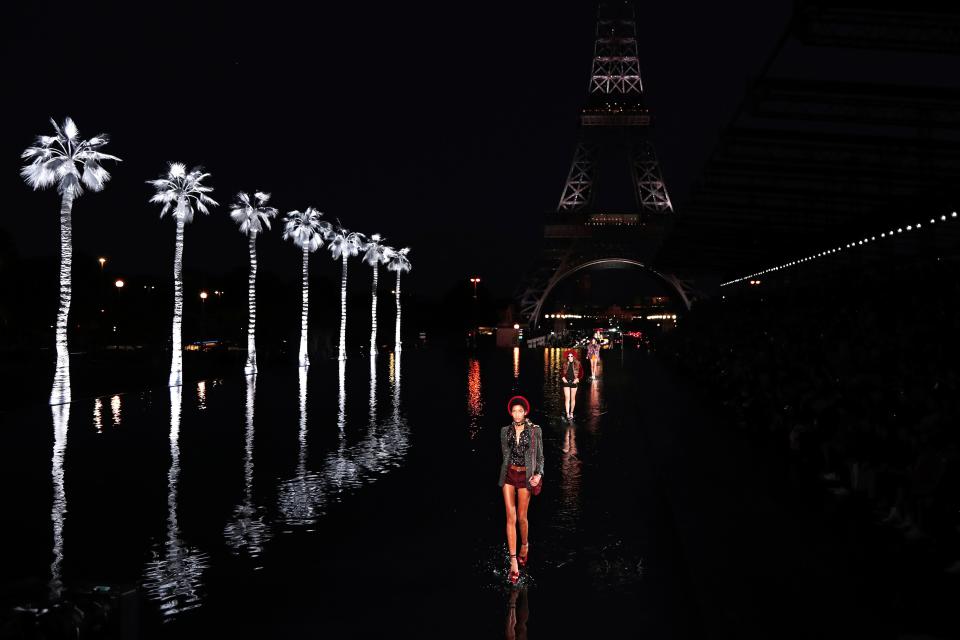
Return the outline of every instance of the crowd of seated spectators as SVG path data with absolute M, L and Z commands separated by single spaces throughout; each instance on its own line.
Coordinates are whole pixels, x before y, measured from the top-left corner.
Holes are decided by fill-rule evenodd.
M 960 351 L 960 261 L 932 258 L 921 262 L 847 270 L 804 281 L 800 273 L 792 283 L 741 284 L 696 307 L 658 347 L 681 368 L 713 392 L 739 429 L 770 440 L 805 480 L 814 481 L 838 500 L 856 499 L 869 505 L 877 526 L 889 528 L 906 544 L 923 543 L 936 548 L 940 566 L 949 573 L 960 573 Z

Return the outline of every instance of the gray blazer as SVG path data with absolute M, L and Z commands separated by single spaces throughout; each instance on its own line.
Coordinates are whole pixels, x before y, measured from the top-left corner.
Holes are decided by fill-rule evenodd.
M 527 469 L 527 489 L 531 488 L 528 480 L 534 475 L 540 474 L 542 479 L 544 472 L 543 440 L 541 427 L 526 419 L 526 428 L 531 429 L 531 444 L 525 455 L 525 465 Z M 502 460 L 498 484 L 501 488 L 505 483 L 510 456 L 511 438 L 515 437 L 512 422 L 501 429 L 501 438 Z M 533 474 L 529 471 L 533 469 Z

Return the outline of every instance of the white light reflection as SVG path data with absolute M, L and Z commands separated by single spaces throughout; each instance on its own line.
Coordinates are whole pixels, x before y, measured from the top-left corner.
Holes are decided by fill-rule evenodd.
M 102 433 L 102 409 L 103 405 L 100 398 L 96 398 L 94 402 L 93 417 L 93 425 L 97 433 Z
M 283 521 L 290 525 L 303 526 L 312 525 L 322 513 L 324 498 L 323 484 L 320 477 L 306 468 L 307 454 L 307 396 L 308 366 L 299 367 L 299 442 L 300 446 L 297 469 L 294 477 L 282 482 L 279 488 L 278 505 Z
M 121 423 L 121 396 L 117 394 L 111 397 L 111 411 L 112 425 L 117 428 Z
M 51 566 L 51 579 L 49 585 L 50 596 L 53 601 L 58 600 L 63 590 L 62 573 L 63 549 L 63 535 L 66 511 L 67 511 L 64 471 L 64 461 L 67 442 L 67 435 L 69 422 L 70 404 L 66 403 L 51 406 L 54 432 L 54 442 L 52 456 L 53 501 L 51 515 L 53 534 L 53 560 Z
M 51 391 L 50 404 L 55 405 L 63 404 L 71 402 L 70 364 L 66 343 L 66 333 L 65 328 L 61 345 L 60 331 L 58 327 L 57 346 L 58 355 L 56 365 L 54 383 Z
M 228 545 L 236 555 L 244 551 L 252 558 L 258 558 L 262 552 L 264 545 L 270 538 L 270 531 L 263 518 L 260 508 L 253 504 L 254 454 L 254 419 L 256 384 L 256 374 L 251 374 L 246 377 L 246 419 L 244 473 L 245 485 L 243 503 L 235 507 L 233 520 L 225 526 L 224 533 Z
M 515 379 L 519 378 L 520 364 L 520 347 L 513 347 L 513 374 Z
M 376 355 L 371 355 L 370 360 L 369 404 L 369 420 L 371 429 L 376 428 L 376 396 L 377 382 L 376 359 Z
M 197 392 L 198 410 L 204 410 L 207 408 L 206 403 L 207 394 L 206 383 L 205 381 L 198 381 Z
M 180 538 L 177 510 L 177 497 L 180 468 L 179 436 L 182 407 L 182 386 L 171 386 L 170 390 L 170 434 L 171 464 L 168 475 L 168 508 L 167 539 L 162 549 L 154 549 L 152 559 L 146 564 L 143 586 L 148 597 L 159 602 L 161 614 L 166 618 L 197 608 L 202 605 L 202 574 L 209 564 L 207 555 L 185 544 Z
M 338 365 L 338 378 L 339 382 L 338 405 L 338 427 L 342 435 L 344 434 L 346 422 L 345 405 L 346 396 L 345 375 L 345 370 L 346 364 L 345 360 L 339 360 Z
M 328 455 L 325 461 L 323 475 L 333 493 L 340 493 L 348 487 L 355 487 L 360 484 L 359 471 L 355 463 L 348 455 L 346 444 L 346 393 L 345 374 L 346 360 L 338 360 L 338 376 L 339 384 L 337 421 L 340 437 L 337 451 Z

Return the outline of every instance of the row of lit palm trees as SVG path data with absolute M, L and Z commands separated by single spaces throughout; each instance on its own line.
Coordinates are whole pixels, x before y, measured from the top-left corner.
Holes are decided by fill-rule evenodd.
M 25 164 L 20 174 L 35 191 L 56 186 L 61 197 L 60 218 L 61 257 L 59 274 L 60 288 L 55 340 L 57 362 L 51 404 L 70 402 L 68 335 L 67 326 L 71 300 L 72 238 L 72 209 L 74 200 L 82 194 L 84 188 L 95 192 L 103 189 L 111 174 L 101 165 L 105 161 L 121 161 L 118 157 L 101 152 L 110 139 L 104 133 L 84 141 L 71 117 L 60 126 L 53 119 L 54 136 L 42 135 L 22 153 Z M 371 355 L 377 352 L 377 321 L 376 317 L 378 270 L 381 263 L 397 274 L 396 299 L 395 351 L 401 351 L 400 328 L 400 275 L 411 268 L 407 248 L 397 250 L 384 244 L 380 234 L 367 236 L 321 220 L 322 213 L 309 206 L 305 211 L 292 210 L 284 218 L 283 238 L 291 241 L 303 252 L 301 328 L 299 366 L 309 365 L 307 350 L 309 255 L 326 244 L 334 260 L 342 260 L 339 359 L 346 360 L 346 307 L 348 259 L 362 253 L 364 262 L 373 267 Z M 174 306 L 172 326 L 172 355 L 169 385 L 182 384 L 182 316 L 183 306 L 182 261 L 185 226 L 191 222 L 196 211 L 206 214 L 218 203 L 209 195 L 214 190 L 203 182 L 211 175 L 198 168 L 188 171 L 183 163 L 170 162 L 165 176 L 147 182 L 156 190 L 150 201 L 162 205 L 161 218 L 169 214 L 176 221 L 176 238 L 174 262 Z M 249 375 L 256 374 L 256 280 L 257 268 L 256 245 L 257 236 L 270 228 L 270 220 L 278 215 L 278 210 L 268 205 L 270 194 L 256 190 L 252 198 L 245 192 L 239 192 L 229 214 L 248 238 L 250 265 L 248 284 L 248 355 L 244 371 Z

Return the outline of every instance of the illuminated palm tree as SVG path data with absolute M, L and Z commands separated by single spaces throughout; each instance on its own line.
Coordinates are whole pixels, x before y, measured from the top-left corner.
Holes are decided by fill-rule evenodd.
M 55 184 L 61 197 L 60 221 L 59 307 L 57 316 L 55 340 L 57 359 L 54 385 L 50 401 L 52 405 L 70 401 L 68 336 L 67 330 L 72 288 L 72 208 L 74 200 L 83 193 L 83 186 L 94 192 L 102 190 L 111 175 L 99 164 L 105 160 L 121 161 L 116 157 L 99 151 L 109 142 L 105 133 L 83 141 L 74 122 L 69 116 L 61 127 L 51 118 L 55 136 L 38 136 L 34 144 L 23 151 L 20 157 L 29 161 L 20 171 L 22 177 L 33 190 L 47 189 Z
M 323 246 L 323 240 L 329 233 L 331 228 L 330 224 L 319 219 L 324 214 L 309 206 L 304 212 L 295 210 L 288 213 L 284 219 L 284 226 L 283 239 L 292 241 L 303 251 L 302 278 L 302 298 L 301 331 L 299 355 L 299 367 L 309 366 L 309 360 L 307 347 L 308 339 L 309 283 L 309 254 Z
M 387 248 L 386 255 L 387 260 L 386 265 L 388 270 L 396 272 L 397 278 L 395 291 L 396 301 L 395 344 L 395 352 L 401 352 L 401 311 L 400 288 L 400 281 L 401 273 L 410 271 L 412 266 L 407 256 L 410 252 L 410 248 L 405 248 L 398 250 Z
M 230 217 L 239 224 L 240 232 L 248 236 L 250 265 L 248 281 L 248 353 L 244 371 L 246 375 L 251 375 L 257 372 L 255 335 L 256 331 L 256 277 L 257 271 L 256 240 L 257 234 L 263 231 L 264 225 L 268 231 L 270 227 L 270 219 L 277 215 L 277 209 L 266 205 L 270 198 L 270 194 L 256 191 L 252 203 L 248 194 L 244 192 L 237 193 L 237 201 L 231 208 Z
M 342 259 L 341 300 L 340 341 L 339 345 L 338 359 L 342 361 L 346 359 L 347 272 L 348 262 L 349 257 L 357 256 L 366 245 L 366 239 L 362 234 L 350 231 L 337 225 L 330 233 L 328 247 L 334 260 Z
M 204 214 L 209 214 L 208 206 L 219 206 L 208 194 L 213 191 L 212 187 L 204 186 L 201 182 L 210 175 L 197 168 L 187 172 L 184 163 L 169 162 L 167 174 L 159 179 L 146 181 L 157 190 L 150 202 L 162 204 L 161 218 L 170 212 L 176 222 L 176 238 L 174 262 L 174 308 L 172 326 L 172 352 L 171 369 L 168 382 L 169 387 L 182 385 L 182 312 L 183 308 L 182 267 L 183 246 L 185 225 L 193 221 L 194 207 Z
M 376 355 L 377 351 L 377 296 L 379 264 L 386 262 L 386 253 L 387 246 L 382 243 L 384 239 L 380 234 L 373 234 L 370 238 L 365 247 L 365 253 L 362 260 L 373 268 L 372 294 L 372 302 L 370 354 L 372 356 Z

